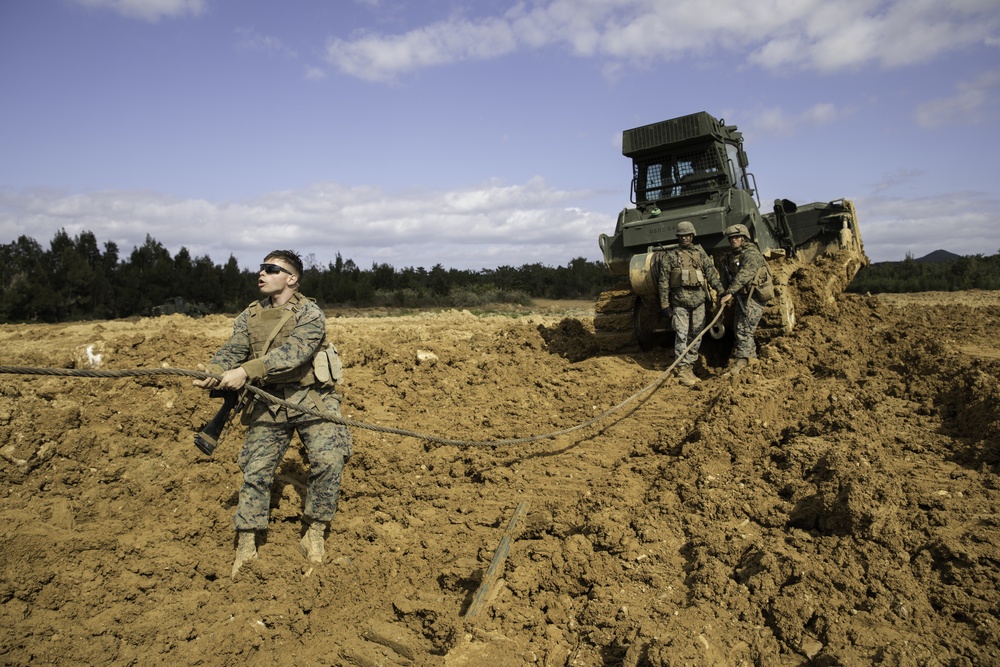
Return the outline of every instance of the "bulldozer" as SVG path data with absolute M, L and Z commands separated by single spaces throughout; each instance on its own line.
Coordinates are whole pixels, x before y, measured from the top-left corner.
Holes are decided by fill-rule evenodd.
M 594 329 L 599 345 L 606 350 L 637 344 L 644 350 L 665 341 L 671 323 L 660 312 L 657 278 L 658 254 L 675 247 L 677 225 L 685 220 L 695 225 L 695 242 L 702 245 L 720 269 L 720 262 L 729 245 L 723 233 L 729 225 L 744 224 L 767 260 L 775 286 L 775 300 L 782 329 L 787 332 L 794 330 L 798 311 L 819 306 L 817 300 L 831 303 L 868 261 L 864 252 L 853 202 L 843 199 L 799 205 L 788 199 L 775 199 L 772 212 L 762 214 L 755 177 L 749 170 L 741 131 L 704 111 L 623 131 L 622 154 L 632 160 L 631 205 L 619 213 L 614 234 L 598 236 L 604 262 L 611 274 L 623 279 L 616 288 L 602 292 L 595 303 Z M 807 266 L 818 270 L 823 278 L 810 282 L 808 303 L 804 303 L 799 283 Z M 725 323 L 711 332 L 716 339 L 725 336 Z

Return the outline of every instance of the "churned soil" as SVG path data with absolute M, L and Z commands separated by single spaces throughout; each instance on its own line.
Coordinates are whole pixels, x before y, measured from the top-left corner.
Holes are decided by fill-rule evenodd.
M 236 461 L 244 429 L 231 423 L 211 458 L 195 449 L 192 438 L 222 404 L 183 376 L 65 377 L 9 372 L 0 386 L 0 663 L 15 665 L 490 665 L 1000 665 L 1000 292 L 964 292 L 890 297 L 843 295 L 833 303 L 801 311 L 795 332 L 783 336 L 771 316 L 758 333 L 761 359 L 736 377 L 723 377 L 726 339 L 705 343 L 700 385 L 690 390 L 663 374 L 672 361 L 669 349 L 600 351 L 593 341 L 592 304 L 542 304 L 528 312 L 329 313 L 328 331 L 345 361 L 343 416 L 354 421 L 355 453 L 345 468 L 340 508 L 326 540 L 328 563 L 311 571 L 297 549 L 308 466 L 296 443 L 282 464 L 273 491 L 270 528 L 258 558 L 234 581 L 229 575 L 235 548 L 231 521 L 241 477 Z M 230 317 L 172 317 L 49 325 L 0 325 L 0 364 L 9 367 L 75 369 L 196 369 L 230 334 Z M 591 425 L 548 438 L 505 445 L 495 441 L 543 436 L 584 424 L 623 402 L 622 408 Z M 385 427 L 467 442 L 455 445 L 387 432 Z M 525 512 L 508 534 L 517 507 Z

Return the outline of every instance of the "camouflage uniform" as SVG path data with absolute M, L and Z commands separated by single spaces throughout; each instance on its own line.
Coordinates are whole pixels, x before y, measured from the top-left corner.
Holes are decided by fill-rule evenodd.
M 343 465 L 352 452 L 352 439 L 348 427 L 255 399 L 244 413 L 243 422 L 248 425 L 247 438 L 237 460 L 244 476 L 233 524 L 237 531 L 267 530 L 271 489 L 276 470 L 289 446 L 294 432 L 298 432 L 307 452 L 310 470 L 304 513 L 308 520 L 330 522 L 336 513 Z M 260 346 L 259 326 L 252 323 L 255 314 L 271 315 L 270 299 L 266 298 L 244 310 L 235 321 L 232 336 L 214 356 L 208 370 L 215 373 L 241 366 L 248 372 L 249 380 L 271 394 L 290 402 L 339 416 L 340 397 L 333 389 L 315 386 L 311 370 L 313 358 L 325 343 L 326 327 L 324 312 L 311 300 L 296 294 L 282 308 L 295 310 L 262 356 L 256 357 L 254 349 Z
M 736 340 L 732 355 L 735 359 L 755 359 L 757 355 L 754 333 L 764 312 L 765 304 L 758 299 L 755 292 L 748 299 L 748 293 L 760 269 L 766 266 L 766 261 L 756 244 L 747 239 L 739 248 L 733 248 L 724 256 L 723 261 L 728 273 L 729 282 L 725 293 L 733 294 L 738 302 L 736 309 L 735 334 Z
M 658 285 L 661 309 L 665 311 L 670 308 L 671 326 L 675 333 L 675 358 L 680 359 L 679 368 L 692 368 L 698 358 L 699 345 L 695 345 L 684 356 L 684 351 L 705 326 L 707 294 L 705 280 L 719 294 L 723 288 L 719 275 L 712 260 L 701 246 L 693 244 L 686 248 L 679 247 L 660 254 L 658 264 Z M 687 270 L 688 278 L 681 278 L 678 273 Z

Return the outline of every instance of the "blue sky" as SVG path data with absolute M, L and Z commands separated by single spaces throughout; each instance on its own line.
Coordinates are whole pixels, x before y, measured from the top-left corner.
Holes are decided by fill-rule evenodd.
M 801 203 L 847 198 L 855 200 L 867 253 L 876 262 L 943 249 L 962 254 L 1000 252 L 1000 186 L 996 174 L 1000 112 L 1000 4 L 993 0 L 758 0 L 421 0 L 0 0 L 0 244 L 28 235 L 46 247 L 58 230 L 94 232 L 100 245 L 113 240 L 124 258 L 149 235 L 168 248 L 252 267 L 271 248 L 293 248 L 322 266 L 340 254 L 362 266 L 485 268 L 539 262 L 557 267 L 579 256 L 599 261 L 598 234 L 613 232 L 617 212 L 628 205 L 631 165 L 621 154 L 621 130 L 703 110 L 741 127 L 764 210 L 779 196 Z

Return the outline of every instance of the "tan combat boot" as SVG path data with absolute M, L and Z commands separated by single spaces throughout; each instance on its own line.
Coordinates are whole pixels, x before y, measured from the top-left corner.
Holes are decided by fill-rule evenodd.
M 725 374 L 726 377 L 730 377 L 738 375 L 741 371 L 745 369 L 748 364 L 748 360 L 745 358 L 736 358 Z
M 317 521 L 312 521 L 309 526 L 299 544 L 300 550 L 303 556 L 313 565 L 321 565 L 325 554 L 325 533 L 329 522 Z
M 239 571 L 243 566 L 257 558 L 256 541 L 256 531 L 238 531 L 238 538 L 236 555 L 231 574 L 231 578 L 235 579 Z
M 690 367 L 684 367 L 679 370 L 677 377 L 681 385 L 688 387 L 692 387 L 698 384 L 699 380 Z

